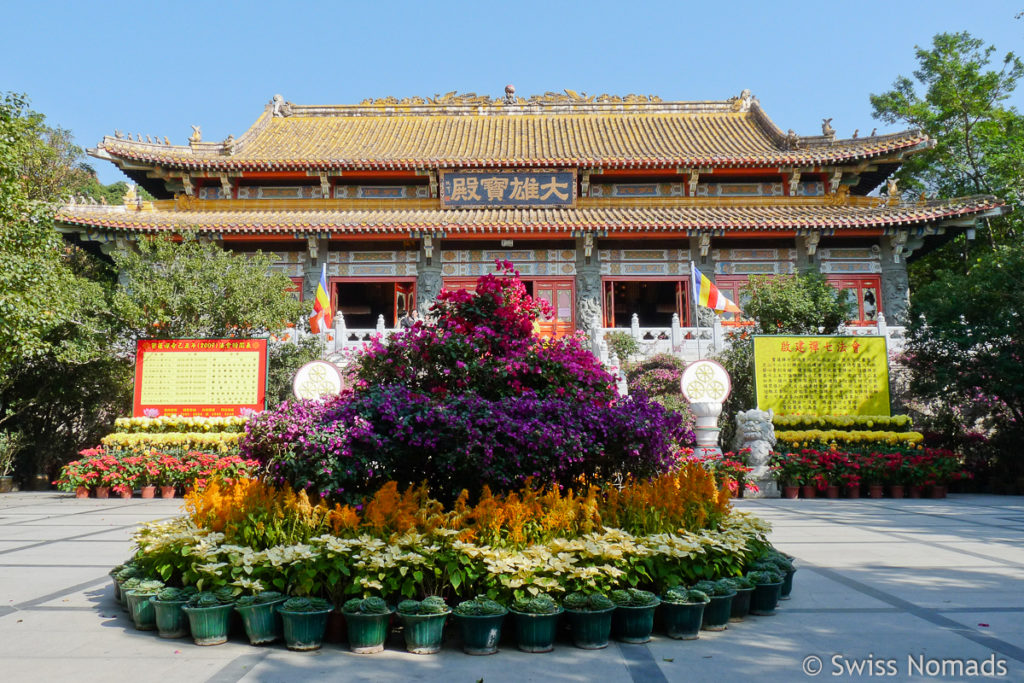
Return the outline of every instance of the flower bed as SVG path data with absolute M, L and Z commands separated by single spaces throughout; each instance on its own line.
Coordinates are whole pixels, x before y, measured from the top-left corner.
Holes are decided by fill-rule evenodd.
M 249 416 L 211 417 L 162 416 L 157 418 L 141 417 L 127 417 L 117 418 L 114 425 L 116 433 L 154 433 L 181 432 L 192 433 L 215 432 L 230 432 L 234 433 L 243 432 Z
M 186 489 L 195 487 L 203 488 L 211 478 L 233 481 L 243 477 L 255 476 L 259 469 L 259 462 L 244 459 L 236 454 L 222 454 L 176 448 L 161 450 L 154 448 L 136 448 L 100 447 L 81 451 L 83 457 L 64 466 L 60 477 L 55 483 L 61 490 L 72 491 L 81 488 L 107 487 L 116 492 L 130 492 L 140 486 L 159 486 Z
M 752 516 L 730 510 L 727 489 L 717 489 L 712 475 L 698 465 L 683 465 L 678 472 L 650 481 L 630 481 L 622 489 L 591 487 L 582 495 L 529 487 L 502 496 L 485 493 L 472 505 L 464 493 L 449 510 L 431 498 L 423 486 L 400 493 L 394 483 L 385 486 L 361 508 L 310 502 L 306 494 L 246 479 L 231 487 L 214 483 L 187 496 L 188 517 L 145 526 L 136 535 L 138 550 L 134 561 L 144 572 L 168 582 L 206 589 L 227 586 L 246 591 L 275 590 L 328 597 L 338 604 L 348 597 L 374 593 L 392 600 L 441 593 L 467 598 L 482 594 L 504 601 L 541 591 L 557 593 L 643 586 L 657 590 L 703 578 L 738 575 L 748 558 L 765 550 L 768 525 Z
M 814 430 L 776 431 L 775 435 L 778 442 L 786 447 L 819 447 L 828 448 L 830 444 L 858 447 L 908 446 L 915 445 L 923 441 L 923 434 L 914 431 L 902 432 L 866 430 Z
M 778 481 L 783 485 L 811 485 L 821 489 L 830 485 L 841 486 L 857 486 L 863 484 L 907 486 L 935 486 L 970 477 L 959 457 L 950 450 L 917 447 L 883 452 L 861 452 L 806 448 L 796 452 L 774 453 L 770 461 Z
M 237 432 L 155 433 L 113 433 L 101 438 L 101 444 L 107 447 L 129 449 L 143 449 L 150 448 L 163 449 L 176 447 L 197 450 L 211 450 L 226 454 L 238 454 L 238 443 L 243 434 Z
M 806 429 L 829 430 L 839 429 L 872 430 L 900 432 L 909 430 L 913 423 L 911 416 L 905 415 L 886 416 L 876 415 L 774 415 L 772 421 L 777 429 L 795 429 L 802 430 Z

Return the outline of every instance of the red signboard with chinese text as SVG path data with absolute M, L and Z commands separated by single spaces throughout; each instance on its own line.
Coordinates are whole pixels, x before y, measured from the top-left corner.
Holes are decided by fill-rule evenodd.
M 137 351 L 133 415 L 153 417 L 166 415 L 189 416 L 234 416 L 249 411 L 260 411 L 264 409 L 267 375 L 267 339 L 175 339 L 171 340 L 137 340 Z

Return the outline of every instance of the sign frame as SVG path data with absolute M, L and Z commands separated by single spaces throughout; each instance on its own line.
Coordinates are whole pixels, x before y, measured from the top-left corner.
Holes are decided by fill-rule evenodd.
M 771 410 L 780 415 L 800 414 L 875 415 L 892 415 L 892 390 L 887 337 L 880 335 L 753 335 L 752 342 L 754 399 L 756 407 L 760 410 Z M 824 412 L 820 410 L 806 411 L 797 411 L 782 409 L 762 397 L 762 392 L 758 382 L 760 374 L 757 361 L 757 348 L 759 339 L 791 339 L 805 341 L 809 346 L 814 342 L 857 344 L 870 340 L 874 343 L 881 343 L 881 354 L 884 359 L 884 389 L 879 381 L 880 392 L 884 391 L 884 401 L 882 396 L 875 400 L 874 406 L 878 409 L 867 412 Z M 817 353 L 819 349 L 812 349 Z M 883 409 L 880 403 L 885 404 Z
M 575 208 L 578 197 L 578 174 L 576 168 L 532 168 L 528 169 L 439 169 L 438 174 L 438 196 L 442 209 L 536 208 Z M 471 203 L 452 201 L 447 192 L 447 180 L 460 176 L 464 177 L 499 176 L 521 176 L 538 179 L 552 174 L 565 175 L 570 176 L 569 183 L 571 194 L 568 200 L 553 202 L 536 201 L 482 200 Z
M 269 337 L 231 338 L 195 338 L 158 339 L 137 339 L 133 403 L 133 416 L 138 417 L 146 416 L 146 412 L 156 410 L 160 416 L 166 415 L 211 417 L 241 415 L 245 409 L 257 412 L 265 409 L 269 379 L 268 366 L 268 351 Z M 243 349 L 257 354 L 256 402 L 248 404 L 222 404 L 212 403 L 180 404 L 142 403 L 143 376 L 145 371 L 145 355 L 153 353 L 170 353 L 193 352 L 218 353 L 234 350 L 223 346 L 237 344 L 256 344 L 255 349 Z M 197 348 L 199 344 L 207 345 L 207 348 Z M 171 345 L 165 349 L 162 345 Z

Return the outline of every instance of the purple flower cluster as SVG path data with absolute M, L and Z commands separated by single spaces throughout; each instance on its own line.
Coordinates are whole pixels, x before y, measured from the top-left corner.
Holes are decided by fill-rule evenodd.
M 503 275 L 487 275 L 478 281 L 476 292 L 443 292 L 434 308 L 436 323 L 421 322 L 385 340 L 372 341 L 358 360 L 356 389 L 326 402 L 290 402 L 251 420 L 241 447 L 244 455 L 261 459 L 274 477 L 333 498 L 353 500 L 392 479 L 404 484 L 428 481 L 436 496 L 453 498 L 463 487 L 476 492 L 484 483 L 499 491 L 514 488 L 530 477 L 544 484 L 575 486 L 584 481 L 603 481 L 618 475 L 653 476 L 671 467 L 676 445 L 692 437 L 681 416 L 646 398 L 644 393 L 618 400 L 612 377 L 577 336 L 546 340 L 533 334 L 533 319 L 547 313 L 544 302 L 530 298 L 508 263 Z

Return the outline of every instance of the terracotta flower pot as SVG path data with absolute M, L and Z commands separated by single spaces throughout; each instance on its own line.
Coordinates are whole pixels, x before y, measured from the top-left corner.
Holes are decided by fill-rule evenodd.
M 133 497 L 134 491 L 130 489 L 125 489 L 127 490 L 122 490 L 118 492 L 122 499 L 129 499 Z
M 869 487 L 868 494 L 870 498 L 883 498 L 884 488 L 882 484 L 870 484 Z
M 922 487 L 919 485 L 912 485 L 908 487 L 908 496 L 911 498 L 922 498 Z
M 891 485 L 890 488 L 890 494 L 893 499 L 900 499 L 904 498 L 904 487 L 901 485 Z
M 795 499 L 798 497 L 800 488 L 794 485 L 785 485 L 782 489 L 782 494 L 784 498 L 791 499 Z
M 930 497 L 934 499 L 939 499 L 946 498 L 947 494 L 947 487 L 944 485 L 933 485 L 930 489 Z
M 97 486 L 95 489 L 95 497 L 104 499 L 109 498 L 110 487 L 104 486 Z
M 816 497 L 816 486 L 809 484 L 801 486 L 801 494 L 803 498 L 810 499 Z
M 176 489 L 174 485 L 167 485 L 165 486 L 160 486 L 160 494 L 161 498 L 165 499 L 169 499 L 174 498 Z
M 848 498 L 855 499 L 860 497 L 860 484 L 849 484 L 846 488 L 846 497 Z
M 76 498 L 89 498 L 89 488 L 84 486 L 76 487 L 75 494 Z
M 156 487 L 155 485 L 148 485 L 141 487 L 141 497 L 145 499 L 151 499 L 155 497 Z
M 835 499 L 839 497 L 839 486 L 830 484 L 826 489 L 826 497 L 830 499 Z

